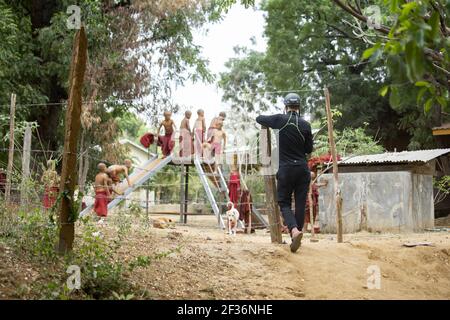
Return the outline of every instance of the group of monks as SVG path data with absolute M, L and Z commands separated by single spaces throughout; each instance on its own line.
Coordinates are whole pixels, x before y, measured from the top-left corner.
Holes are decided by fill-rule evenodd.
M 179 137 L 180 147 L 180 157 L 189 157 L 194 154 L 199 156 L 204 160 L 210 160 L 213 156 L 217 162 L 220 162 L 220 158 L 226 145 L 226 134 L 223 128 L 224 121 L 226 117 L 226 112 L 220 112 L 218 116 L 213 118 L 208 129 L 206 129 L 204 110 L 200 109 L 197 112 L 197 118 L 195 121 L 193 129 L 191 129 L 190 120 L 192 115 L 192 111 L 186 111 L 180 125 L 180 133 Z M 175 143 L 175 132 L 177 128 L 174 121 L 171 118 L 173 114 L 169 111 L 164 111 L 164 118 L 160 124 L 156 135 L 157 139 L 156 143 L 161 149 L 164 158 L 172 154 Z M 164 135 L 159 134 L 164 127 Z M 149 140 L 154 142 L 154 139 Z
M 200 108 L 197 112 L 197 117 L 192 131 L 190 124 L 192 112 L 186 111 L 180 125 L 180 133 L 179 137 L 181 157 L 190 157 L 194 154 L 206 161 L 214 156 L 216 163 L 220 158 L 226 145 L 226 134 L 222 128 L 226 117 L 225 112 L 220 112 L 218 116 L 213 118 L 208 129 L 206 130 L 204 111 Z M 126 179 L 129 186 L 133 186 L 129 178 L 129 173 L 132 167 L 132 160 L 126 159 L 122 165 L 116 164 L 107 167 L 105 163 L 98 163 L 98 172 L 95 178 L 95 196 L 94 211 L 101 220 L 108 214 L 107 204 L 113 199 L 114 194 L 121 195 L 121 191 L 116 188 L 122 177 Z M 228 185 L 230 202 L 240 213 L 239 219 L 244 221 L 246 226 L 251 225 L 250 219 L 252 208 L 252 201 L 250 193 L 245 187 L 241 190 L 239 173 L 236 167 L 232 166 Z M 162 149 L 163 158 L 172 154 L 175 143 L 175 136 L 176 126 L 170 111 L 164 111 L 164 118 L 158 127 L 156 144 Z M 55 160 L 49 160 L 41 180 L 45 188 L 43 202 L 44 208 L 49 209 L 55 204 L 59 189 L 59 177 L 55 169 Z M 307 202 L 307 208 L 305 218 L 306 229 L 317 228 L 316 223 L 313 227 L 309 217 L 309 207 L 312 206 L 315 223 L 318 209 L 318 187 L 323 186 L 312 182 L 312 203 Z M 154 142 L 153 134 L 148 134 L 140 141 L 147 147 Z M 164 135 L 160 135 L 161 130 L 164 126 Z
M 206 129 L 204 111 L 199 108 L 193 130 L 191 130 L 190 121 L 192 114 L 190 111 L 186 111 L 183 119 L 180 125 L 180 157 L 190 157 L 194 152 L 205 160 L 210 158 L 212 154 L 217 161 L 226 145 L 226 134 L 223 130 L 223 123 L 226 117 L 225 112 L 221 112 L 217 117 L 213 118 L 207 132 Z M 107 217 L 107 207 L 114 194 L 122 194 L 115 186 L 121 181 L 121 175 L 123 175 L 127 181 L 129 186 L 132 186 L 129 179 L 128 174 L 132 166 L 131 161 L 127 159 L 123 165 L 113 165 L 107 168 L 104 163 L 98 163 L 98 172 L 95 178 L 95 195 L 94 212 L 100 217 Z M 164 158 L 172 154 L 175 143 L 175 133 L 177 128 L 172 118 L 172 112 L 165 110 L 163 119 L 158 127 L 156 143 L 161 149 Z M 141 142 L 144 146 L 148 147 L 155 142 L 154 136 L 150 133 L 141 138 Z M 160 135 L 162 127 L 164 130 L 164 135 Z

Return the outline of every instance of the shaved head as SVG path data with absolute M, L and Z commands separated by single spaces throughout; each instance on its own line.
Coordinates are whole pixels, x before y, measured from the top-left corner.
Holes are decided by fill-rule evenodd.
M 99 171 L 103 172 L 106 171 L 106 167 L 107 168 L 105 163 L 99 163 L 97 167 Z
M 125 158 L 124 163 L 127 168 L 131 168 L 132 164 L 132 161 L 130 159 L 126 159 Z

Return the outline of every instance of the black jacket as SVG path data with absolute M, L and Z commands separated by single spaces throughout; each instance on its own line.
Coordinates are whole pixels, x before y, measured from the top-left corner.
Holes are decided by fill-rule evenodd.
M 278 114 L 270 116 L 265 116 L 261 115 L 256 118 L 257 123 L 273 129 L 279 129 L 279 166 L 302 165 L 306 163 L 306 154 L 310 154 L 313 149 L 313 142 L 310 124 L 302 118 L 295 112 L 291 111 L 286 114 Z

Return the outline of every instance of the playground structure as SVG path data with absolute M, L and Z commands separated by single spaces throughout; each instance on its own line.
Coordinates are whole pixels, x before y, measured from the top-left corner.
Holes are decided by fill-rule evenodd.
M 112 209 L 118 205 L 128 197 L 135 190 L 142 186 L 158 172 L 168 165 L 176 165 L 189 166 L 189 164 L 177 164 L 173 161 L 173 157 L 169 156 L 165 158 L 158 158 L 157 154 L 149 154 L 149 159 L 141 167 L 137 167 L 133 173 L 129 177 L 132 186 L 130 188 L 125 180 L 123 181 L 115 188 L 122 194 L 115 197 L 108 205 L 108 210 Z M 205 191 L 213 212 L 217 219 L 219 228 L 225 229 L 225 224 L 222 215 L 222 211 L 220 206 L 214 195 L 213 191 L 210 184 L 211 183 L 227 203 L 229 201 L 228 188 L 222 171 L 219 166 L 214 174 L 211 164 L 204 162 L 197 156 L 193 157 L 193 161 L 203 187 Z M 263 216 L 253 207 L 253 214 L 261 225 L 267 227 L 267 223 Z M 188 179 L 185 187 L 181 189 L 182 195 L 181 194 L 180 204 L 187 203 L 187 199 Z M 80 212 L 80 218 L 92 211 L 93 205 L 90 205 Z M 182 220 L 186 223 L 187 219 L 187 213 L 180 210 L 180 216 L 184 216 Z M 239 226 L 243 227 L 242 221 L 239 221 Z

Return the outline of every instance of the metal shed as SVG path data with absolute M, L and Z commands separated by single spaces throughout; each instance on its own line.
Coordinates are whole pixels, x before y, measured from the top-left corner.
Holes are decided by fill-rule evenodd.
M 449 157 L 450 149 L 435 149 L 429 150 L 394 152 L 380 154 L 349 157 L 339 162 L 339 181 L 343 203 L 342 209 L 344 232 L 349 233 L 365 230 L 372 232 L 399 232 L 418 231 L 434 226 L 433 176 L 443 170 L 450 170 Z M 333 180 L 331 172 L 320 176 L 319 182 L 327 180 L 329 185 L 320 189 L 319 204 L 319 218 L 322 232 L 336 233 L 336 218 Z

